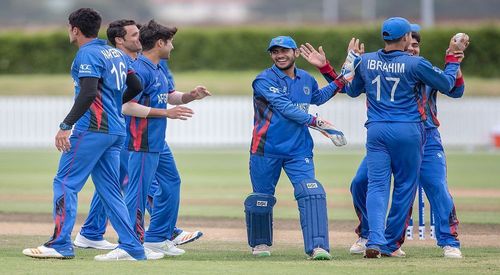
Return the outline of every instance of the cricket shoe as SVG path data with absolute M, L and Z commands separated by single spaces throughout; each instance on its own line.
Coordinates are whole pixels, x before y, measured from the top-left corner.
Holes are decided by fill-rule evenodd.
M 380 250 L 379 250 L 375 248 L 366 248 L 366 249 L 364 253 L 364 258 L 381 258 L 381 254 Z
M 269 246 L 265 244 L 261 244 L 252 248 L 252 253 L 254 256 L 261 257 L 267 257 L 271 256 L 270 246 Z
M 112 250 L 116 248 L 117 248 L 118 244 L 108 242 L 107 240 L 94 241 L 89 239 L 78 233 L 73 243 L 75 247 L 84 248 L 88 248 L 106 250 Z
M 459 248 L 450 246 L 445 246 L 443 247 L 444 257 L 447 258 L 461 258 L 463 257 L 461 252 Z
M 162 242 L 144 242 L 144 247 L 151 250 L 155 252 L 163 253 L 164 255 L 173 256 L 178 256 L 184 254 L 185 252 L 183 249 L 177 248 L 175 244 L 171 241 L 170 240 L 166 240 Z
M 22 251 L 24 255 L 35 258 L 46 259 L 50 259 L 48 258 L 55 259 L 69 259 L 74 258 L 74 255 L 71 255 L 65 256 L 58 252 L 53 248 L 49 248 L 43 245 L 36 248 L 27 248 Z
M 165 254 L 164 254 L 160 252 L 155 252 L 148 248 L 144 248 L 144 250 L 146 257 L 147 260 L 156 260 L 164 258 Z
M 385 253 L 382 253 L 382 256 L 387 257 L 396 257 L 401 258 L 406 257 L 406 253 L 400 248 L 397 249 L 397 250 L 389 254 Z
M 120 248 L 117 248 L 105 254 L 98 255 L 94 257 L 94 260 L 99 261 L 134 261 L 138 260 L 134 258 L 124 250 Z
M 175 245 L 181 245 L 192 242 L 198 239 L 204 235 L 201 231 L 197 231 L 191 232 L 179 229 L 178 229 L 176 230 L 175 230 L 171 240 Z
M 350 254 L 362 254 L 365 252 L 366 248 L 366 244 L 368 240 L 364 238 L 360 237 L 350 248 Z
M 329 252 L 325 250 L 322 248 L 316 248 L 312 250 L 314 251 L 313 252 L 310 258 L 312 260 L 331 260 L 332 258 L 332 257 Z

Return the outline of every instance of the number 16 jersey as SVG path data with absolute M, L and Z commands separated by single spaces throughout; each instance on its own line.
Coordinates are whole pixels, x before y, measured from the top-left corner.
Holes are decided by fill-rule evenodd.
M 73 79 L 75 88 L 75 99 L 80 92 L 79 79 L 87 77 L 94 78 L 98 78 L 97 95 L 89 109 L 85 113 L 75 124 L 75 129 L 83 131 L 91 131 L 123 136 L 126 136 L 124 116 L 121 113 L 122 95 L 129 67 L 129 63 L 122 52 L 107 45 L 105 40 L 95 39 L 80 47 L 71 66 L 71 75 Z

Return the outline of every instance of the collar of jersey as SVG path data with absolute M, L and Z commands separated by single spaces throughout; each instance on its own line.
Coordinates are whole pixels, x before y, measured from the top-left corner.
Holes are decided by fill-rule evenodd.
M 273 71 L 282 79 L 286 77 L 288 77 L 288 75 L 287 75 L 275 65 L 273 65 L 272 68 Z M 302 77 L 302 73 L 300 69 L 299 71 L 296 66 L 294 69 L 295 75 L 297 78 L 301 78 Z
M 398 50 L 396 50 L 385 52 L 384 49 L 380 49 L 378 52 L 381 54 L 388 56 L 395 56 L 404 55 L 408 55 L 408 53 L 404 51 Z
M 107 41 L 102 39 L 97 38 L 95 39 L 94 39 L 82 45 L 81 48 L 84 47 L 96 44 L 105 45 L 107 44 Z
M 140 60 L 150 67 L 155 70 L 158 70 L 159 69 L 159 65 L 157 64 L 152 63 L 151 60 L 150 60 L 146 57 L 144 55 L 140 54 L 140 56 L 139 54 L 137 60 Z

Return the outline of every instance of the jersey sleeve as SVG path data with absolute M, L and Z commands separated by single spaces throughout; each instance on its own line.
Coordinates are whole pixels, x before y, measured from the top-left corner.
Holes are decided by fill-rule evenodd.
M 81 52 L 78 59 L 78 78 L 90 77 L 93 78 L 101 78 L 105 67 L 104 60 L 97 55 L 93 54 L 89 51 Z
M 343 91 L 349 96 L 354 98 L 365 92 L 364 89 L 364 84 L 365 84 L 363 79 L 361 76 L 360 67 L 362 66 L 358 66 L 358 68 L 356 68 L 355 75 L 351 83 L 348 84 L 344 86 Z
M 283 92 L 276 83 L 270 80 L 262 78 L 257 78 L 252 85 L 255 93 L 262 96 L 272 105 L 273 109 L 277 111 L 287 118 L 300 124 L 308 124 L 312 122 L 313 116 L 303 111 L 293 104 L 287 96 Z
M 453 88 L 448 92 L 445 92 L 439 91 L 443 94 L 448 96 L 452 98 L 461 98 L 463 95 L 465 90 L 465 86 L 463 78 L 464 77 L 460 77 L 459 79 L 458 77 Z
M 311 101 L 311 104 L 320 105 L 324 104 L 326 102 L 330 99 L 336 94 L 339 89 L 336 82 L 334 81 L 329 82 L 329 84 L 324 87 L 320 89 L 318 87 L 318 83 L 313 79 L 314 83 L 313 85 L 313 89 Z
M 438 68 L 433 66 L 430 62 L 423 58 L 422 58 L 417 65 L 417 69 L 415 71 L 417 78 L 427 85 L 440 91 L 444 93 L 448 93 L 455 85 L 457 72 L 461 63 L 455 62 L 451 62 L 447 63 L 444 71 Z

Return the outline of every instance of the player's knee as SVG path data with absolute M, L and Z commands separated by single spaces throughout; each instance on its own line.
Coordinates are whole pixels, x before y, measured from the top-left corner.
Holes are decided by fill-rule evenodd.
M 326 198 L 326 194 L 323 187 L 320 182 L 314 179 L 305 179 L 307 180 L 303 180 L 299 183 L 294 185 L 295 191 L 294 190 L 294 195 L 297 201 L 299 201 L 304 198 L 309 197 L 322 198 Z
M 273 208 L 276 202 L 276 199 L 273 195 L 261 193 L 251 193 L 245 200 L 244 204 L 245 208 L 245 212 L 247 229 L 248 242 L 251 247 L 255 247 L 256 245 L 263 244 L 272 245 L 272 232 Z

